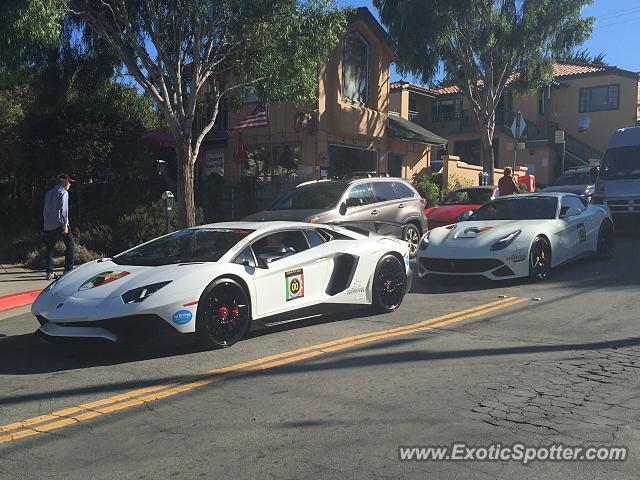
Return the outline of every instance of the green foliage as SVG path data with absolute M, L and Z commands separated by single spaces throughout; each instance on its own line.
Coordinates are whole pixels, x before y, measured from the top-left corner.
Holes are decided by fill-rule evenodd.
M 602 52 L 598 54 L 591 54 L 590 50 L 586 49 L 579 49 L 575 51 L 568 55 L 565 55 L 559 58 L 561 60 L 574 62 L 587 64 L 600 65 L 604 66 L 608 64 L 606 60 L 606 55 Z
M 0 5 L 0 56 L 0 87 L 5 86 L 20 79 L 28 70 L 27 65 L 35 59 L 41 52 L 43 48 L 55 46 L 59 38 L 60 24 L 65 12 L 65 2 L 61 0 L 1 0 Z
M 437 183 L 434 182 L 432 178 L 424 174 L 415 174 L 412 183 L 415 188 L 426 201 L 426 206 L 429 207 L 437 206 L 439 204 L 441 197 L 441 193 L 440 188 Z
M 443 196 L 451 192 L 459 189 L 473 186 L 474 184 L 473 182 L 465 178 L 461 178 L 457 176 L 452 176 L 449 183 L 449 187 L 443 191 Z

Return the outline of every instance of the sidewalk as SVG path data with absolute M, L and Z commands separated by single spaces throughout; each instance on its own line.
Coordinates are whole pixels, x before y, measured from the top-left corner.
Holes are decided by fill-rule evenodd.
M 41 271 L 35 271 L 27 269 L 14 265 L 0 264 L 0 312 L 32 303 L 38 293 L 51 282 L 45 279 L 45 273 Z

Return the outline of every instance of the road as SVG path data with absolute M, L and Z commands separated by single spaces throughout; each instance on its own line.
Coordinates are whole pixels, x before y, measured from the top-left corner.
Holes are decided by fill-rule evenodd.
M 544 283 L 493 283 L 471 279 L 417 279 L 401 308 L 391 315 L 373 316 L 362 310 L 327 315 L 261 329 L 229 350 L 202 351 L 183 338 L 179 344 L 161 340 L 125 351 L 99 347 L 76 348 L 43 345 L 30 337 L 37 324 L 27 313 L 0 319 L 0 425 L 17 438 L 0 443 L 0 478 L 177 478 L 455 478 L 636 478 L 640 463 L 640 338 L 638 331 L 640 257 L 635 253 L 638 238 L 620 237 L 615 258 L 605 262 L 587 259 L 559 269 Z M 458 440 L 475 446 L 521 442 L 534 447 L 559 443 L 566 445 L 623 445 L 630 449 L 626 462 L 538 462 L 525 466 L 515 462 L 400 462 L 397 448 L 409 445 L 448 445 Z M 28 424 L 8 425 L 55 412 L 56 416 L 37 418 Z

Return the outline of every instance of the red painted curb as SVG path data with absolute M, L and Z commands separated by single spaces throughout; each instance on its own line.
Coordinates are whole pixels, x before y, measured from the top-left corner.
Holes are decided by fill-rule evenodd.
M 33 290 L 4 296 L 0 296 L 0 312 L 11 309 L 26 305 L 31 304 L 42 290 L 43 289 Z

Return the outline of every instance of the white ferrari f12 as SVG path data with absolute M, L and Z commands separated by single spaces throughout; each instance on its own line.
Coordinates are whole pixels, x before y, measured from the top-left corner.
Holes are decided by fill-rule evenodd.
M 610 213 L 606 208 L 591 204 L 574 194 L 562 193 L 542 193 L 501 197 L 485 204 L 460 223 L 434 229 L 422 237 L 418 252 L 419 276 L 423 277 L 428 274 L 484 276 L 493 280 L 528 277 L 539 280 L 546 279 L 552 268 L 585 255 L 596 254 L 602 257 L 609 257 L 613 250 L 613 223 Z
M 401 304 L 410 282 L 409 245 L 403 241 L 338 227 L 287 222 L 230 222 L 185 229 L 156 239 L 108 259 L 100 259 L 83 265 L 50 284 L 33 303 L 32 312 L 41 324 L 37 334 L 49 340 L 72 337 L 105 339 L 114 342 L 133 334 L 165 329 L 182 333 L 196 332 L 200 340 L 209 347 L 227 347 L 242 338 L 250 328 L 252 321 L 325 303 L 346 304 L 370 304 L 377 312 L 391 312 Z

